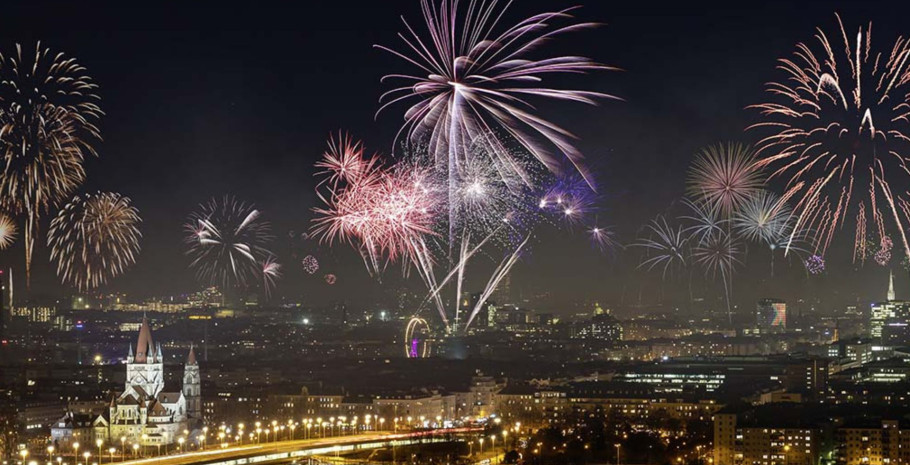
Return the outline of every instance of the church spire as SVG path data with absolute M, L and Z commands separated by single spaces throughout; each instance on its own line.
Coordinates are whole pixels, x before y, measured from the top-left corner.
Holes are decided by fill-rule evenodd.
M 896 300 L 895 295 L 893 279 L 893 271 L 889 271 L 889 287 L 887 296 L 887 300 L 890 301 L 894 301 Z
M 191 346 L 186 363 L 186 365 L 197 365 L 197 362 L 194 350 L 194 347 L 191 343 Z
M 147 363 L 149 356 L 154 360 L 155 353 L 154 344 L 147 318 L 144 315 L 143 318 L 139 334 L 136 350 L 136 354 L 134 359 L 136 363 Z

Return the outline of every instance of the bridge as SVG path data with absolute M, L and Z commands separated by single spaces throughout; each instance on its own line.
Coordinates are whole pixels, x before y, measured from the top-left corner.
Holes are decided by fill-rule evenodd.
M 431 442 L 441 442 L 450 440 L 453 436 L 481 432 L 483 428 L 471 428 L 465 427 L 428 430 L 404 433 L 378 432 L 365 433 L 347 436 L 283 441 L 216 448 L 117 462 L 124 465 L 203 465 L 244 465 L 289 462 L 310 457 L 342 454 L 354 451 L 410 445 Z

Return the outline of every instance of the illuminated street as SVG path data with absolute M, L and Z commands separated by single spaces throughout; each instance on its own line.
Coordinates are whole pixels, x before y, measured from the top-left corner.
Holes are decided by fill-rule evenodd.
M 222 447 L 187 453 L 180 453 L 166 456 L 135 459 L 119 462 L 115 455 L 114 460 L 125 465 L 142 464 L 181 465 L 203 463 L 218 463 L 225 460 L 243 458 L 256 458 L 260 461 L 278 461 L 317 455 L 336 455 L 355 449 L 364 448 L 387 447 L 394 441 L 396 446 L 413 444 L 466 434 L 476 430 L 463 428 L 455 430 L 434 430 L 415 433 L 368 433 L 330 438 L 286 441 L 238 446 Z M 94 458 L 91 463 L 98 463 Z M 110 463 L 103 460 L 99 463 Z

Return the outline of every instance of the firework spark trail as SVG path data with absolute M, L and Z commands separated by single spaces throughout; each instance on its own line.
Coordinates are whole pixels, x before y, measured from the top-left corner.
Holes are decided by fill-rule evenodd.
M 114 193 L 99 193 L 94 195 L 77 196 L 60 210 L 51 223 L 48 232 L 48 244 L 51 249 L 51 260 L 56 262 L 56 271 L 62 282 L 72 285 L 81 291 L 97 288 L 118 275 L 134 263 L 140 250 L 139 241 L 141 234 L 137 228 L 141 221 L 137 209 L 132 206 L 129 199 Z
M 25 53 L 19 43 L 12 53 L 0 55 L 0 204 L 12 214 L 25 216 L 24 241 L 26 260 L 26 284 L 30 284 L 31 261 L 41 215 L 67 199 L 85 179 L 83 161 L 88 155 L 97 155 L 91 144 L 100 140 L 100 133 L 96 125 L 103 113 L 98 105 L 97 86 L 78 62 L 59 53 L 55 53 L 37 43 L 33 54 Z
M 724 232 L 710 236 L 707 241 L 694 247 L 692 251 L 692 257 L 695 263 L 704 267 L 706 273 L 713 275 L 720 274 L 727 303 L 728 323 L 732 324 L 732 306 L 731 302 L 732 284 L 731 279 L 736 266 L 743 264 L 739 257 L 741 250 L 729 233 Z
M 492 293 L 493 293 L 501 281 L 511 270 L 511 269 L 517 262 L 522 250 L 530 238 L 529 234 L 518 246 L 514 251 L 510 254 L 500 263 L 488 282 L 474 307 L 471 311 L 467 322 L 465 328 L 469 328 L 474 319 L 480 312 Z
M 226 289 L 237 286 L 247 286 L 268 278 L 262 276 L 264 265 L 273 255 L 266 247 L 272 238 L 269 224 L 261 219 L 260 212 L 253 205 L 238 201 L 231 197 L 226 196 L 219 201 L 213 198 L 206 204 L 200 205 L 199 210 L 191 214 L 184 228 L 187 234 L 185 241 L 188 247 L 186 254 L 190 257 L 190 268 L 194 268 L 197 279 L 208 284 L 219 285 Z
M 453 329 L 457 329 L 460 321 L 460 298 L 464 277 L 464 271 L 468 263 L 473 257 L 478 252 L 491 240 L 499 234 L 499 230 L 494 230 L 472 247 L 470 243 L 470 237 L 466 236 L 461 242 L 461 249 L 458 260 L 441 282 L 437 283 L 433 274 L 433 261 L 429 259 L 421 260 L 419 270 L 428 288 L 428 293 L 420 307 L 431 299 L 435 302 L 439 311 L 445 314 L 445 307 L 441 299 L 441 293 L 452 278 L 456 278 L 456 300 L 454 323 Z M 429 264 L 430 268 L 425 268 L 423 264 Z M 427 250 L 425 246 L 421 250 L 425 252 Z M 445 315 L 442 319 L 447 322 Z
M 873 51 L 871 43 L 871 24 L 865 28 L 859 27 L 853 43 L 838 15 L 838 28 L 844 47 L 835 47 L 822 30 L 817 28 L 815 47 L 808 43 L 799 43 L 792 58 L 780 59 L 778 68 L 785 76 L 784 80 L 767 84 L 770 101 L 748 107 L 757 110 L 765 119 L 748 128 L 765 132 L 758 146 L 759 166 L 774 168 L 770 176 L 785 178 L 787 192 L 798 197 L 793 212 L 797 219 L 792 235 L 803 229 L 815 231 L 820 254 L 824 254 L 837 230 L 851 217 L 857 220 L 853 259 L 865 257 L 866 223 L 871 217 L 878 229 L 879 240 L 886 235 L 885 229 L 895 229 L 906 254 L 910 254 L 904 223 L 910 220 L 899 207 L 907 200 L 907 194 L 894 192 L 890 186 L 896 182 L 905 182 L 910 172 L 907 165 L 907 126 L 910 121 L 910 40 L 898 38 L 891 49 L 884 52 Z M 869 187 L 866 195 L 852 188 L 868 183 Z M 885 225 L 883 211 L 887 211 L 889 225 Z M 841 52 L 846 59 L 839 60 Z
M 421 4 L 427 36 L 422 36 L 402 17 L 407 32 L 398 34 L 405 46 L 403 51 L 379 45 L 374 46 L 402 59 L 414 68 L 413 74 L 389 74 L 382 81 L 396 80 L 404 83 L 382 94 L 377 115 L 389 106 L 410 101 L 396 140 L 403 135 L 412 144 L 424 139 L 428 145 L 436 170 L 446 178 L 449 213 L 448 236 L 451 244 L 457 235 L 455 198 L 463 170 L 473 165 L 479 157 L 469 149 L 471 144 L 481 140 L 492 150 L 481 155 L 489 158 L 503 177 L 518 176 L 527 185 L 531 185 L 531 179 L 506 145 L 510 140 L 553 171 L 559 171 L 562 160 L 553 155 L 561 152 L 592 185 L 591 179 L 582 165 L 583 156 L 572 144 L 573 134 L 534 114 L 528 97 L 595 104 L 597 99 L 614 97 L 596 92 L 548 88 L 537 86 L 545 75 L 575 73 L 614 69 L 577 56 L 567 56 L 535 59 L 528 56 L 552 37 L 593 26 L 587 22 L 553 26 L 558 22 L 571 19 L 571 9 L 534 15 L 510 27 L 500 28 L 500 22 L 510 2 L 501 7 L 497 1 L 470 0 L 464 12 L 457 0 L 422 0 Z M 500 132 L 505 136 L 502 140 L 495 135 Z
M 275 286 L 277 280 L 281 278 L 281 266 L 272 256 L 268 256 L 261 264 L 261 273 L 263 280 L 263 289 L 267 300 L 271 297 L 271 291 Z

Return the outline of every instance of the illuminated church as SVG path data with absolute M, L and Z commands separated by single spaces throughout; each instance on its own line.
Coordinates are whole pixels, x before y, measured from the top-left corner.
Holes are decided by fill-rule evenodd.
M 164 383 L 164 357 L 160 344 L 155 344 L 147 319 L 143 318 L 135 350 L 130 345 L 126 366 L 126 381 L 123 391 L 112 395 L 110 402 L 104 409 L 87 416 L 69 412 L 52 427 L 52 437 L 55 442 L 67 442 L 74 438 L 90 436 L 92 440 L 119 441 L 123 438 L 127 442 L 153 446 L 176 443 L 185 429 L 192 429 L 202 421 L 202 411 L 199 367 L 192 347 L 185 364 L 182 390 L 166 391 Z

